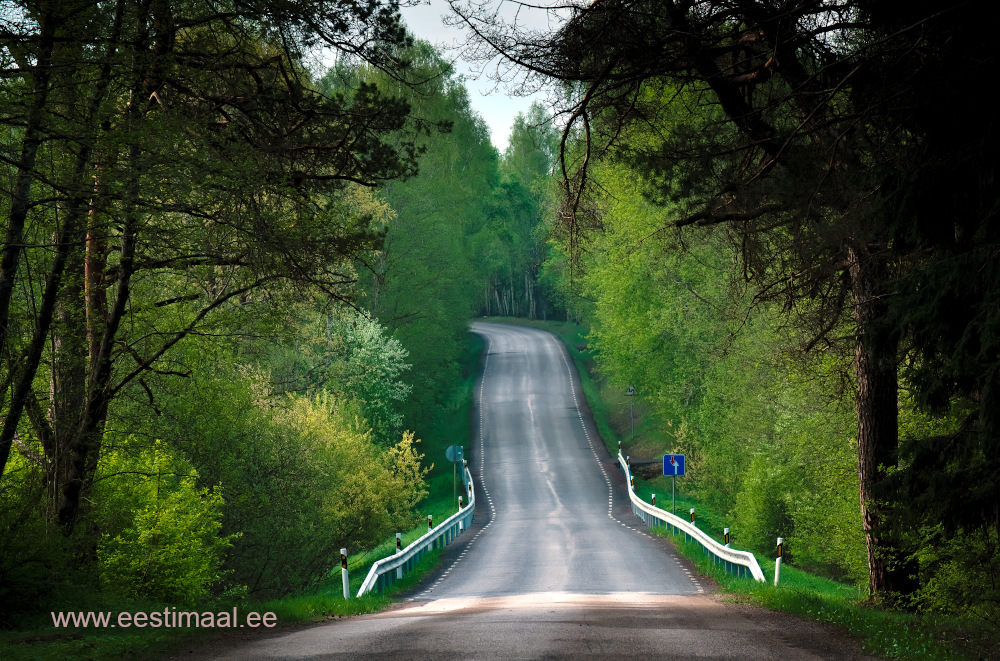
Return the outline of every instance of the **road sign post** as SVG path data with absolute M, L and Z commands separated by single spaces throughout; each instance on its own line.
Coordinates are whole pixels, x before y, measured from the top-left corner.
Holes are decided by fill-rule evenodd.
M 676 477 L 685 475 L 685 455 L 669 454 L 663 456 L 663 475 L 672 477 L 672 513 L 676 513 Z
M 457 465 L 461 463 L 464 467 L 464 454 L 462 446 L 452 445 L 446 449 L 446 458 L 453 463 L 453 504 L 457 502 Z
M 629 397 L 630 407 L 631 439 L 630 441 L 634 443 L 634 428 L 633 399 L 630 398 L 635 396 L 635 389 L 633 385 L 629 385 L 627 390 L 625 394 Z

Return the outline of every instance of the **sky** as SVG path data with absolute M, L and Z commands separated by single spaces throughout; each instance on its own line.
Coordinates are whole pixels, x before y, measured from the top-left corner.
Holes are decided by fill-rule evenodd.
M 496 82 L 490 80 L 484 72 L 476 79 L 466 79 L 471 105 L 482 117 L 490 129 L 492 141 L 501 153 L 506 149 L 510 129 L 517 114 L 527 112 L 532 102 L 536 100 L 545 103 L 545 93 L 539 93 L 526 97 L 509 96 L 502 85 L 498 88 Z M 470 77 L 474 76 L 472 65 L 462 59 L 456 46 L 464 41 L 464 33 L 460 28 L 444 26 L 442 16 L 450 12 L 446 0 L 425 0 L 425 4 L 402 8 L 401 13 L 411 32 L 417 37 L 438 46 L 444 57 L 454 61 L 457 73 Z

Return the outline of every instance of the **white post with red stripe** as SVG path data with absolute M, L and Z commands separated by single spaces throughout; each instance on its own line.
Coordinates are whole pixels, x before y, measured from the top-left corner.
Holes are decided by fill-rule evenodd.
M 775 568 L 774 585 L 777 586 L 779 582 L 783 551 L 783 538 L 779 537 L 777 539 L 777 557 L 775 563 Z
M 341 556 L 343 589 L 343 595 L 345 600 L 350 598 L 348 569 L 347 560 L 347 548 L 340 548 Z
M 402 553 L 401 533 L 397 532 L 396 535 L 396 554 Z M 402 565 L 396 568 L 396 579 L 398 580 L 403 577 L 403 572 Z

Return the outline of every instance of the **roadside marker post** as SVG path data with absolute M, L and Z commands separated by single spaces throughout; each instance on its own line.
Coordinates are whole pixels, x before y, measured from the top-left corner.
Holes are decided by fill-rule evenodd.
M 690 508 L 690 520 L 693 525 L 695 522 L 695 508 Z
M 780 574 L 783 552 L 783 538 L 779 537 L 777 539 L 777 557 L 775 563 L 775 568 L 774 585 L 776 586 L 779 584 Z
M 724 546 L 728 548 L 730 544 L 730 532 L 729 528 L 724 528 L 724 538 L 725 542 Z
M 458 523 L 458 529 L 459 533 L 464 532 L 464 521 L 460 519 Z M 458 510 L 461 511 L 463 504 L 463 498 L 460 494 L 458 497 Z
M 397 532 L 396 535 L 396 554 L 402 553 L 402 548 L 401 533 Z M 402 564 L 396 568 L 396 579 L 398 580 L 402 578 L 403 574 Z
M 629 385 L 625 394 L 629 397 L 630 409 L 630 413 L 631 433 L 630 437 L 632 442 L 634 443 L 634 421 L 633 398 L 636 393 L 635 389 L 633 385 Z
M 344 600 L 350 599 L 348 568 L 347 561 L 347 548 L 340 548 L 341 556 L 342 573 L 343 591 Z

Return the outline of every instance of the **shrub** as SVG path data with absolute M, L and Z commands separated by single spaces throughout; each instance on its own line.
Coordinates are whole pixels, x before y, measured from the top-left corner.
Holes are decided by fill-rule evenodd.
M 43 609 L 52 592 L 66 573 L 65 538 L 47 522 L 44 505 L 44 478 L 42 469 L 14 450 L 0 484 L 0 557 L 0 627 L 16 626 L 17 618 Z
M 226 552 L 236 535 L 220 536 L 223 501 L 220 487 L 198 489 L 197 473 L 187 461 L 168 451 L 164 443 L 157 442 L 150 451 L 131 457 L 120 451 L 110 453 L 104 460 L 100 503 L 106 512 L 105 520 L 113 529 L 124 523 L 120 529 L 107 531 L 98 547 L 99 569 L 102 583 L 108 591 L 128 597 L 141 597 L 182 605 L 194 605 L 208 597 L 222 577 L 222 567 Z

